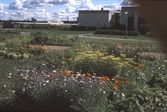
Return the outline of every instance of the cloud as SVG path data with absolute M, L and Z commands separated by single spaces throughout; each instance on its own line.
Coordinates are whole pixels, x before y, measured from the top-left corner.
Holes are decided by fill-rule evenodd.
M 20 0 L 16 0 L 14 1 L 9 5 L 9 9 L 16 10 L 22 9 L 23 4 L 22 3 Z
M 121 7 L 120 4 L 114 3 L 112 4 L 102 4 L 95 6 L 95 8 L 93 9 L 97 10 L 101 10 L 102 7 L 104 10 L 120 10 Z
M 35 19 L 40 20 L 45 20 L 45 16 L 47 20 L 55 20 L 59 21 L 63 20 L 67 20 L 67 16 L 69 19 L 70 20 L 77 20 L 75 19 L 79 16 L 78 15 L 79 10 L 101 10 L 102 6 L 104 10 L 119 10 L 121 5 L 117 3 L 113 4 L 106 4 L 94 5 L 92 2 L 92 0 L 15 0 L 9 4 L 0 4 L 0 10 L 10 10 L 9 12 L 13 12 L 12 10 L 18 10 L 18 12 L 15 12 L 12 14 L 10 14 L 11 18 L 19 19 L 18 18 L 18 14 L 20 11 L 20 15 L 21 19 L 25 19 L 34 17 Z M 65 5 L 62 7 L 66 6 L 66 8 L 56 10 L 51 13 L 52 12 L 48 12 L 43 8 L 50 6 L 55 6 L 57 5 Z M 122 0 L 121 3 L 122 5 L 125 4 L 126 0 Z
M 0 10 L 3 10 L 4 8 L 4 7 L 2 3 L 0 3 Z
M 102 4 L 94 6 L 92 2 L 90 1 L 92 0 L 78 0 L 74 3 L 76 4 L 69 4 L 68 3 L 67 8 L 63 9 L 55 10 L 53 14 L 53 18 L 59 21 L 63 20 L 67 20 L 67 18 L 70 20 L 77 20 L 75 19 L 79 16 L 78 15 L 79 10 L 101 10 L 102 6 L 104 10 L 120 10 L 121 8 L 120 4 L 116 3 L 110 4 Z
M 8 18 L 9 14 L 9 13 L 5 11 L 1 10 L 0 11 L 0 19 L 8 19 L 9 17 Z
M 135 5 L 135 3 L 131 0 L 121 0 L 121 4 L 119 5 L 123 6 L 127 5 L 125 6 L 130 5 Z

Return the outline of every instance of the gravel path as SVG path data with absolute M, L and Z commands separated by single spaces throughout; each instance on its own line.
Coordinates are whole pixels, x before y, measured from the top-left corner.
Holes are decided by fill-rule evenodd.
M 47 45 L 43 45 L 47 48 L 53 50 L 63 50 L 69 47 L 65 46 L 59 46 Z M 5 44 L 5 42 L 0 42 L 0 46 L 4 46 Z M 37 46 L 41 46 L 39 45 L 34 45 Z

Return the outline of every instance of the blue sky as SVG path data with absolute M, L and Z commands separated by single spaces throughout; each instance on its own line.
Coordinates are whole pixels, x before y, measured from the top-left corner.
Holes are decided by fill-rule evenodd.
M 31 18 L 34 18 L 38 20 L 58 21 L 62 21 L 67 20 L 67 16 L 69 19 L 70 20 L 76 20 L 76 19 L 78 16 L 78 11 L 81 10 L 99 10 L 103 7 L 104 10 L 116 10 L 120 9 L 122 5 L 125 5 L 129 3 L 128 0 L 0 0 L 0 19 L 3 20 L 8 20 L 10 19 L 15 20 L 19 20 L 19 13 L 20 15 L 20 20 L 27 20 Z

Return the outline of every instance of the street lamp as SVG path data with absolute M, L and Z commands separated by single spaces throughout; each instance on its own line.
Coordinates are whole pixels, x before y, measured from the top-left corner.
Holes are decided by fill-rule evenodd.
M 124 38 L 127 38 L 127 34 L 128 22 L 128 12 L 125 12 L 126 18 L 126 37 Z
M 80 25 L 80 23 L 78 23 L 77 26 L 77 38 L 78 36 L 78 25 Z
M 18 29 L 20 29 L 20 11 L 19 14 L 19 20 Z

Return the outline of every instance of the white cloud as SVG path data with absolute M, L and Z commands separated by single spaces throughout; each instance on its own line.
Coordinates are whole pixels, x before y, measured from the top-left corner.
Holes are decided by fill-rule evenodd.
M 1 10 L 0 11 L 0 19 L 8 19 L 9 13 L 5 11 Z
M 130 5 L 135 5 L 135 3 L 131 0 L 121 0 L 121 4 L 120 5 L 122 6 L 127 5 L 125 6 Z
M 120 4 L 112 3 L 114 4 L 103 4 L 94 6 L 92 2 L 90 1 L 92 0 L 83 0 L 79 1 L 79 0 L 74 4 L 68 4 L 67 7 L 68 8 L 57 10 L 53 13 L 53 18 L 57 20 L 67 20 L 67 16 L 69 19 L 70 20 L 76 20 L 76 19 L 78 16 L 78 11 L 81 10 L 101 10 L 102 6 L 104 10 L 119 10 L 120 8 Z
M 14 0 L 12 3 L 8 4 L 0 4 L 0 10 L 6 11 L 10 10 L 10 13 L 16 10 L 18 11 L 13 13 L 14 14 L 10 14 L 6 17 L 18 19 L 18 14 L 20 11 L 20 19 L 26 19 L 34 17 L 35 19 L 40 20 L 45 20 L 45 16 L 47 20 L 55 20 L 59 21 L 63 20 L 67 20 L 67 16 L 69 19 L 70 20 L 76 20 L 76 19 L 78 16 L 78 11 L 81 10 L 99 10 L 103 7 L 104 10 L 116 10 L 120 9 L 120 4 L 106 4 L 94 5 L 91 0 Z M 52 12 L 48 12 L 43 8 L 45 8 L 49 6 L 55 6 L 58 5 L 63 5 L 63 7 L 66 6 L 66 8 L 60 9 L 58 9 Z M 121 4 L 122 3 L 123 4 L 126 0 L 122 0 Z M 10 15 L 11 17 L 8 16 Z M 1 15 L 1 17 L 0 20 L 2 17 Z
M 2 3 L 0 3 L 0 10 L 3 10 L 4 8 Z
M 23 5 L 21 1 L 20 0 L 16 0 L 14 1 L 9 5 L 9 9 L 16 10 L 17 10 L 21 9 Z

